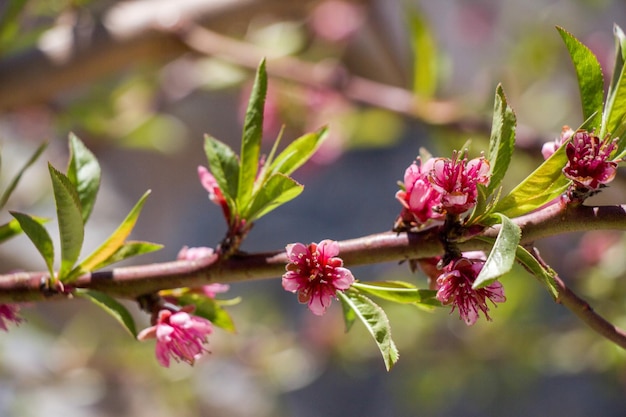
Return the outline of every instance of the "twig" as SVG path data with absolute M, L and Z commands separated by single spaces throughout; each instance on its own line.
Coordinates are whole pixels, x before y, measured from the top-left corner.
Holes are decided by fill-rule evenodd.
M 570 289 L 558 275 L 554 275 L 554 279 L 557 285 L 558 293 L 557 302 L 562 304 L 571 311 L 581 320 L 597 333 L 624 349 L 626 349 L 626 332 L 612 324 L 596 312 L 585 300 L 581 298 Z M 547 266 L 541 257 L 538 250 L 533 247 L 531 252 L 536 259 L 545 267 Z
M 238 255 L 220 263 L 216 255 L 197 261 L 178 261 L 139 266 L 115 268 L 110 271 L 96 272 L 79 277 L 71 286 L 96 289 L 117 297 L 132 299 L 144 294 L 165 289 L 199 286 L 214 282 L 222 283 L 274 278 L 282 276 L 287 259 L 285 252 L 281 250 L 268 253 Z M 569 207 L 556 203 L 530 214 L 513 220 L 522 228 L 522 243 L 528 243 L 547 236 L 569 232 L 605 229 L 614 230 L 626 230 L 626 206 L 590 207 Z M 348 267 L 354 266 L 432 257 L 443 253 L 443 248 L 432 230 L 420 233 L 398 234 L 391 231 L 339 242 L 340 255 Z M 41 282 L 49 277 L 45 272 L 24 272 L 0 276 L 0 302 L 38 301 L 59 299 L 65 296 L 59 295 L 46 298 L 40 289 Z M 459 244 L 460 250 L 489 250 L 485 243 L 477 239 L 471 239 Z M 485 231 L 482 236 L 495 237 L 500 229 L 496 226 Z

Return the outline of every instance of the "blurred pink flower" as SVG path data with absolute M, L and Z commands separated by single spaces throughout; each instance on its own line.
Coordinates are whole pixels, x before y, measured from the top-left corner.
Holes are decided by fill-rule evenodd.
M 489 182 L 489 174 L 490 168 L 489 163 L 484 157 L 476 158 L 468 161 L 466 157 L 460 158 L 458 153 L 455 152 L 452 159 L 446 158 L 438 158 L 434 160 L 432 169 L 430 172 L 430 179 L 435 189 L 441 193 L 441 202 L 439 210 L 449 214 L 459 214 L 463 213 L 471 208 L 475 205 L 477 196 L 477 184 L 487 185 Z
M 214 249 L 207 247 L 190 247 L 184 246 L 179 252 L 177 256 L 177 260 L 186 260 L 190 261 L 199 259 L 204 258 L 210 256 L 214 254 Z
M 566 153 L 568 158 L 568 162 L 563 170 L 565 176 L 573 181 L 577 188 L 585 189 L 591 191 L 596 190 L 613 180 L 617 171 L 617 161 L 609 160 L 611 154 L 617 147 L 616 141 L 607 138 L 603 141 L 598 137 L 593 134 L 583 130 L 579 130 L 574 135 L 572 139 L 566 146 Z
M 207 190 L 209 194 L 209 198 L 212 202 L 221 207 L 224 215 L 227 221 L 230 222 L 231 214 L 226 200 L 217 182 L 214 177 L 205 166 L 198 166 L 197 172 L 202 186 Z
M 24 320 L 18 316 L 19 308 L 18 304 L 0 304 L 0 329 L 5 330 L 3 331 L 8 331 L 7 325 L 8 324 L 4 322 L 11 322 L 18 325 Z
M 458 308 L 460 318 L 464 320 L 467 325 L 473 325 L 477 320 L 479 316 L 479 312 L 482 311 L 487 320 L 491 320 L 488 314 L 489 309 L 487 303 L 487 298 L 493 303 L 505 302 L 504 290 L 501 284 L 497 281 L 484 288 L 476 289 L 471 289 L 476 278 L 482 269 L 485 261 L 482 259 L 471 259 L 463 257 L 449 263 L 437 279 L 438 290 L 436 297 L 443 305 L 452 305 L 452 311 Z
M 542 150 L 543 159 L 547 159 L 555 153 L 557 149 L 573 135 L 574 131 L 568 126 L 563 126 L 560 136 L 553 141 L 547 142 L 543 145 Z
M 156 357 L 160 364 L 165 367 L 169 367 L 170 363 L 170 358 L 174 358 L 177 362 L 182 360 L 192 366 L 198 358 L 208 351 L 204 346 L 208 343 L 207 336 L 212 333 L 212 325 L 210 321 L 206 319 L 192 315 L 184 311 L 174 312 L 164 309 L 158 312 L 157 323 L 154 325 L 141 331 L 137 337 L 141 341 L 152 338 L 156 339 Z
M 297 293 L 299 302 L 308 304 L 308 308 L 316 315 L 321 315 L 325 312 L 336 292 L 348 289 L 354 281 L 351 271 L 343 267 L 343 261 L 337 257 L 339 250 L 337 242 L 330 240 L 323 240 L 318 244 L 312 243 L 307 246 L 301 243 L 287 245 L 286 249 L 289 262 L 286 267 L 286 272 L 282 278 L 283 288 L 287 291 Z
M 230 286 L 226 284 L 215 283 L 202 286 L 201 289 L 202 293 L 206 296 L 210 298 L 215 298 L 216 294 L 218 293 L 222 293 L 227 292 L 230 288 Z
M 396 198 L 404 207 L 400 217 L 406 222 L 410 223 L 415 222 L 422 225 L 431 219 L 439 219 L 443 217 L 442 213 L 437 212 L 433 210 L 440 202 L 441 198 L 440 192 L 434 188 L 429 179 L 430 172 L 432 171 L 435 160 L 432 158 L 423 163 L 420 158 L 406 169 L 404 176 L 404 190 L 401 190 L 396 193 Z
M 360 28 L 364 21 L 364 14 L 362 9 L 359 5 L 344 1 L 331 0 L 320 3 L 311 13 L 310 25 L 314 32 L 321 38 L 329 42 L 335 43 L 349 39 Z

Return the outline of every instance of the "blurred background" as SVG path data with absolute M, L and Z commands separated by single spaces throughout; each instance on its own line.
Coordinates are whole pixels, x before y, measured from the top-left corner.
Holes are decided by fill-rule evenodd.
M 501 82 L 518 119 L 518 144 L 505 185 L 509 189 L 541 162 L 541 143 L 556 138 L 565 124 L 577 127 L 582 121 L 575 72 L 554 25 L 565 27 L 594 51 L 609 78 L 613 62 L 613 24 L 626 26 L 626 3 L 615 0 L 448 1 L 356 0 L 352 1 L 224 0 L 0 0 L 0 135 L 3 188 L 43 140 L 51 142 L 43 158 L 29 170 L 6 208 L 54 218 L 46 160 L 61 169 L 67 162 L 67 135 L 74 131 L 98 157 L 104 171 L 101 191 L 86 233 L 86 250 L 96 247 L 117 225 L 145 190 L 153 190 L 132 237 L 165 244 L 162 251 L 132 260 L 135 264 L 173 260 L 181 246 L 216 246 L 226 230 L 219 208 L 211 204 L 197 178 L 196 167 L 206 164 L 202 139 L 205 132 L 239 148 L 242 115 L 256 64 L 266 55 L 270 74 L 265 135 L 269 146 L 284 124 L 284 143 L 328 123 L 331 136 L 311 162 L 294 175 L 307 188 L 299 198 L 259 221 L 242 247 L 246 251 L 276 250 L 288 243 L 352 238 L 389 230 L 401 208 L 393 198 L 405 169 L 424 146 L 435 155 L 448 156 L 471 138 L 471 155 L 477 155 L 487 145 L 495 87 Z M 624 352 L 590 331 L 519 267 L 502 279 L 508 301 L 491 310 L 492 322 L 481 321 L 468 329 L 455 313 L 384 304 L 402 359 L 388 374 L 373 341 L 358 324 L 346 335 L 338 302 L 322 317 L 315 317 L 275 280 L 234 284 L 225 297 L 241 296 L 244 302 L 229 308 L 237 327 L 236 335 L 216 330 L 210 340 L 211 353 L 192 368 L 182 363 L 165 370 L 156 363 L 153 342 L 138 343 L 103 312 L 82 301 L 31 305 L 22 310 L 27 322 L 0 335 L 0 416 L 228 416 L 232 417 L 437 416 L 626 416 L 626 362 Z M 615 324 L 626 326 L 625 239 L 620 233 L 596 232 L 555 237 L 538 243 L 543 255 L 569 285 Z M 2 271 L 46 269 L 30 242 L 22 235 L 1 246 Z M 424 276 L 410 273 L 406 265 L 386 264 L 353 270 L 360 280 L 399 279 L 426 286 Z M 624 179 L 619 179 L 595 201 L 605 204 L 625 202 Z M 149 318 L 128 302 L 140 327 L 148 326 Z

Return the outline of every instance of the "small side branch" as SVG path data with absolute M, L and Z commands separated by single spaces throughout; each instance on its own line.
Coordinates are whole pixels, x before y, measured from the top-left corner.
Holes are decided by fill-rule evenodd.
M 562 304 L 576 315 L 583 322 L 600 335 L 611 341 L 622 348 L 626 350 L 626 332 L 611 323 L 595 311 L 587 302 L 572 291 L 557 274 L 554 278 L 557 285 L 558 293 L 557 302 Z M 536 248 L 532 248 L 531 254 L 545 267 L 547 266 Z

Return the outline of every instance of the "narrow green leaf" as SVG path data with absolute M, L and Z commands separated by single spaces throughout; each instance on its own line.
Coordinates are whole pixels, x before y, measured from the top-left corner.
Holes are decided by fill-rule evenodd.
M 23 232 L 22 228 L 19 223 L 16 219 L 12 219 L 12 220 L 0 226 L 0 244 L 7 240 Z
M 615 61 L 612 78 L 609 87 L 603 115 L 602 126 L 599 137 L 603 138 L 607 134 L 611 134 L 615 137 L 618 131 L 623 123 L 626 116 L 626 66 L 624 65 L 626 60 L 626 36 L 619 26 L 614 25 L 614 34 L 616 47 L 615 54 Z M 619 144 L 620 151 L 626 147 L 626 139 L 622 138 Z
M 262 60 L 257 70 L 245 117 L 242 138 L 240 159 L 239 184 L 236 196 L 237 205 L 241 207 L 245 207 L 251 199 L 255 180 L 258 172 L 261 143 L 263 131 L 263 124 L 264 106 L 267 89 L 267 76 L 265 66 L 265 60 Z
M 518 246 L 516 250 L 516 259 L 527 271 L 536 277 L 539 281 L 547 290 L 553 298 L 555 300 L 557 300 L 559 292 L 558 287 L 555 281 L 555 272 L 551 270 L 546 270 L 537 260 L 534 256 L 521 246 Z
M 46 142 L 40 145 L 34 153 L 29 159 L 26 163 L 18 172 L 12 180 L 0 198 L 0 208 L 3 208 L 6 204 L 12 193 L 18 184 L 22 177 L 24 173 L 39 157 L 47 147 L 48 143 Z
M 3 6 L 3 12 L 0 16 L 0 40 L 4 41 L 8 31 L 13 26 L 17 26 L 16 23 L 28 0 L 9 0 L 8 5 L 6 2 Z
M 233 320 L 226 310 L 219 305 L 218 301 L 200 294 L 189 292 L 178 298 L 178 303 L 181 305 L 193 305 L 196 307 L 193 314 L 205 318 L 210 321 L 215 325 L 223 329 L 232 333 L 236 333 L 236 329 Z
M 516 252 L 521 236 L 521 229 L 506 216 L 499 214 L 501 221 L 501 227 L 491 251 L 481 271 L 472 286 L 475 289 L 485 287 L 492 283 L 499 277 L 509 272 L 513 266 L 516 256 Z
M 382 356 L 388 372 L 399 359 L 399 353 L 391 337 L 391 329 L 389 321 L 383 309 L 376 304 L 371 300 L 363 295 L 355 291 L 349 291 L 345 292 L 337 291 L 336 294 L 343 302 L 353 310 L 355 314 L 363 323 L 376 342 Z
M 272 162 L 268 171 L 270 175 L 274 173 L 281 173 L 285 175 L 289 175 L 305 163 L 315 152 L 326 137 L 327 137 L 328 127 L 324 127 L 315 132 L 306 134 L 297 139 L 287 146 Z
M 409 25 L 411 32 L 412 47 L 414 56 L 413 69 L 413 91 L 417 94 L 424 97 L 432 97 L 436 90 L 439 71 L 438 64 L 437 47 L 435 39 L 427 20 L 423 14 L 416 11 L 412 11 L 409 16 Z
M 75 186 L 82 209 L 83 223 L 86 223 L 93 209 L 100 184 L 101 174 L 100 166 L 97 160 L 93 154 L 83 143 L 78 137 L 71 133 L 69 136 L 70 158 L 67 170 L 67 176 L 72 184 Z
M 9 212 L 19 224 L 20 227 L 33 243 L 45 261 L 50 277 L 54 277 L 53 263 L 54 265 L 54 249 L 52 240 L 46 229 L 42 225 L 40 220 L 29 215 L 22 213 L 11 211 Z
M 570 33 L 558 26 L 557 29 L 568 49 L 575 68 L 578 80 L 584 119 L 590 119 L 588 130 L 599 129 L 602 121 L 602 110 L 604 98 L 604 78 L 601 67 L 595 55 L 583 44 Z
M 67 275 L 72 269 L 78 258 L 82 247 L 84 236 L 84 226 L 80 203 L 75 187 L 66 176 L 49 164 L 49 169 L 52 181 L 55 199 L 59 229 L 61 249 L 61 265 L 58 278 L 63 282 Z
M 298 196 L 302 191 L 304 187 L 291 178 L 281 174 L 275 174 L 270 177 L 254 195 L 249 207 L 240 216 L 249 221 L 253 221 L 259 218 L 283 204 Z
M 204 148 L 208 160 L 209 168 L 232 211 L 236 214 L 235 205 L 235 201 L 237 194 L 239 178 L 239 161 L 237 156 L 229 146 L 218 140 L 206 134 Z
M 565 152 L 566 144 L 563 144 L 550 158 L 545 161 L 532 173 L 497 203 L 493 210 L 494 212 L 498 212 L 510 218 L 517 217 L 537 209 L 562 194 L 567 188 L 569 184 L 569 180 L 562 174 L 562 170 L 565 166 L 567 162 L 567 157 Z
M 352 308 L 351 304 L 347 302 L 348 298 L 343 298 L 345 297 L 338 296 L 342 309 L 344 319 L 345 327 L 345 331 L 346 333 L 350 331 L 356 320 L 357 316 L 355 310 Z
M 435 298 L 437 291 L 433 290 L 419 289 L 409 283 L 398 281 L 387 281 L 373 282 L 369 281 L 367 282 L 355 282 L 352 286 L 362 292 L 393 302 L 405 304 L 423 304 L 440 306 L 442 304 Z
M 500 185 L 508 169 L 513 153 L 515 142 L 516 116 L 508 104 L 502 87 L 499 83 L 496 90 L 491 133 L 489 145 L 489 152 L 487 158 L 490 164 L 491 176 L 490 182 L 487 187 L 487 197 L 491 195 Z
M 124 260 L 133 257 L 145 254 L 159 250 L 163 248 L 163 245 L 149 242 L 137 241 L 127 241 L 121 246 L 110 256 L 103 261 L 94 266 L 91 270 L 93 271 L 98 270 L 110 265 Z
M 80 263 L 79 267 L 80 271 L 76 270 L 72 275 L 75 277 L 78 273 L 91 271 L 97 266 L 104 264 L 109 264 L 113 262 L 107 262 L 114 256 L 121 256 L 118 252 L 123 246 L 126 239 L 129 235 L 134 227 L 145 202 L 150 193 L 149 189 L 139 200 L 131 210 L 124 220 L 112 234 L 92 253 L 84 260 Z M 133 249 L 133 247 L 125 249 L 128 250 Z
M 79 297 L 90 301 L 101 308 L 115 319 L 135 338 L 138 337 L 134 320 L 129 311 L 123 305 L 113 298 L 106 294 L 98 291 L 86 289 L 79 289 L 74 289 L 74 294 Z

